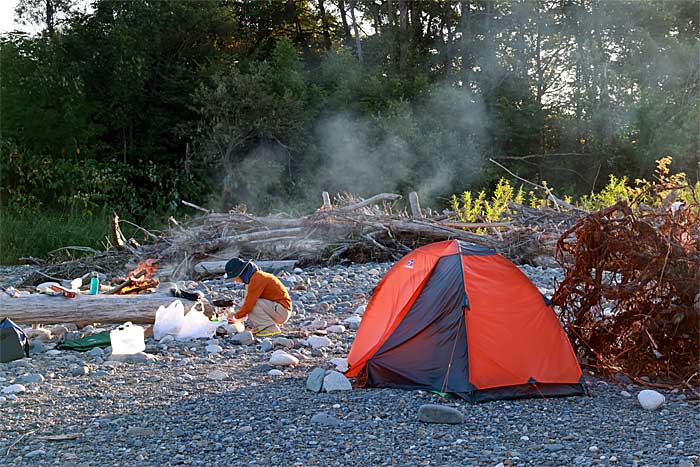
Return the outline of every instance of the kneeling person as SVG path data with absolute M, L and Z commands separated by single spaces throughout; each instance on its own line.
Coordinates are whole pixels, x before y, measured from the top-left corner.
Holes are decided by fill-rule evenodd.
M 235 319 L 241 319 L 246 316 L 254 334 L 259 337 L 273 336 L 281 333 L 279 325 L 283 324 L 289 320 L 292 310 L 292 303 L 288 291 L 276 276 L 262 271 L 251 261 L 245 261 L 235 258 L 227 262 L 225 269 L 227 278 L 246 284 L 246 291 L 244 303 L 235 315 Z

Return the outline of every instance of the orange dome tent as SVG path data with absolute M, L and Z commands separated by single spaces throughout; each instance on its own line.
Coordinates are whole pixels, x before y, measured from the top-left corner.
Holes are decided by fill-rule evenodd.
M 569 341 L 549 303 L 525 274 L 505 258 L 488 249 L 454 240 L 430 244 L 415 250 L 396 263 L 380 282 L 368 304 L 348 357 L 349 368 L 345 374 L 366 386 L 434 390 L 453 393 L 472 401 L 536 397 L 585 395 L 581 371 Z

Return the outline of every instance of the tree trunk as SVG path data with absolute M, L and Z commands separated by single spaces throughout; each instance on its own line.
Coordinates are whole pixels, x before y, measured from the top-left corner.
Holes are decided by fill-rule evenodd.
M 55 11 L 54 7 L 53 0 L 46 0 L 46 23 L 48 35 L 51 37 L 54 35 L 55 30 L 54 21 Z
M 319 6 L 319 11 L 321 18 L 325 48 L 329 50 L 332 46 L 330 34 L 329 25 L 326 13 L 324 4 L 324 0 L 318 0 Z
M 0 294 L 0 306 L 3 316 L 23 324 L 49 324 L 79 322 L 104 323 L 122 323 L 128 321 L 137 324 L 154 324 L 156 311 L 159 306 L 166 306 L 178 299 L 163 291 L 154 293 L 134 295 L 79 295 L 75 298 L 71 299 L 60 296 L 50 296 L 43 294 L 34 294 L 13 299 L 6 294 Z M 187 311 L 195 302 L 181 299 Z
M 355 39 L 355 47 L 358 61 L 361 65 L 363 62 L 362 50 L 361 39 L 359 32 L 359 27 L 358 27 L 355 15 L 355 7 L 358 0 L 351 0 L 350 7 L 350 12 Z
M 446 43 L 446 75 L 449 79 L 450 75 L 451 77 L 454 58 L 453 47 L 452 19 L 452 6 L 451 2 L 446 2 L 446 17 L 445 22 L 447 30 Z
M 461 11 L 460 26 L 461 34 L 460 43 L 462 67 L 462 83 L 464 87 L 468 89 L 471 88 L 472 74 L 471 43 L 472 38 L 471 25 L 471 0 L 460 0 L 460 13 Z
M 338 6 L 340 15 L 344 38 L 344 42 L 354 48 L 352 44 L 352 37 L 349 25 L 347 21 L 347 11 L 345 3 L 345 0 L 338 0 Z
M 399 67 L 401 74 L 406 71 L 407 64 L 408 40 L 407 35 L 408 17 L 407 0 L 399 0 L 399 32 L 398 36 L 399 50 Z

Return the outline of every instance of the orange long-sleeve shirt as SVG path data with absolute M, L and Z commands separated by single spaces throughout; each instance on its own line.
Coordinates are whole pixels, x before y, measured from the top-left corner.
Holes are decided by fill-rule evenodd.
M 235 316 L 240 319 L 250 313 L 258 299 L 261 298 L 278 303 L 288 310 L 292 310 L 292 302 L 289 294 L 286 288 L 275 275 L 260 270 L 253 273 L 246 288 L 246 294 L 244 302 Z

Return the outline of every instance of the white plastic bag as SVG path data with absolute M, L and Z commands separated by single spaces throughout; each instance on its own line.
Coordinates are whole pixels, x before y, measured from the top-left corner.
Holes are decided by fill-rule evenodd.
M 155 322 L 153 328 L 153 335 L 156 340 L 159 340 L 168 335 L 175 337 L 179 334 L 184 322 L 184 306 L 180 300 L 175 300 L 166 307 L 160 306 L 156 312 Z
M 177 339 L 181 340 L 203 338 L 211 338 L 215 333 L 217 328 L 222 324 L 218 321 L 214 322 L 210 321 L 202 311 L 196 309 L 198 305 L 204 305 L 200 302 L 197 302 L 184 317 L 183 323 L 176 337 Z

